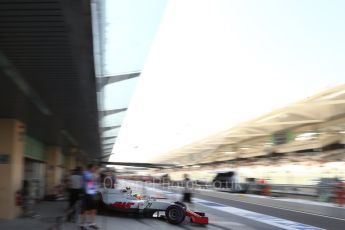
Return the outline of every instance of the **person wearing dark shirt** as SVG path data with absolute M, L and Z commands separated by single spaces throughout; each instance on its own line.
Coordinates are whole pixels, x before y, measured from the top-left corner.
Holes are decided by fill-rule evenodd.
M 191 203 L 192 193 L 192 182 L 189 177 L 188 174 L 184 174 L 184 179 L 183 184 L 184 186 L 183 201 L 184 202 L 191 204 L 192 202 Z

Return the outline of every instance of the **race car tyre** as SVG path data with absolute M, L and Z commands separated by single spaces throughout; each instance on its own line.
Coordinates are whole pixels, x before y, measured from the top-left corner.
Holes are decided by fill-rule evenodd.
M 186 204 L 183 203 L 179 201 L 177 201 L 173 203 L 175 203 L 175 204 L 180 206 L 184 208 L 184 209 L 188 209 L 187 208 Z
M 171 205 L 166 209 L 165 214 L 166 218 L 169 223 L 177 225 L 178 224 L 179 224 L 185 220 L 185 209 L 179 205 L 174 204 L 176 205 Z

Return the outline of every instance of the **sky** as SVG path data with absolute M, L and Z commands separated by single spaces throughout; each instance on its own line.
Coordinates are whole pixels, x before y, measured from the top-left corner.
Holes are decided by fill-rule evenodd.
M 343 12 L 345 1 L 290 0 L 286 1 L 266 0 L 258 1 L 252 0 L 242 1 L 220 0 L 170 0 L 165 7 L 161 4 L 157 14 L 164 12 L 162 19 L 156 17 L 152 21 L 153 27 L 148 26 L 141 34 L 149 33 L 150 37 L 144 36 L 137 38 L 145 40 L 146 48 L 139 50 L 132 46 L 129 52 L 138 59 L 127 56 L 115 58 L 110 54 L 123 47 L 114 41 L 108 41 L 108 72 L 114 72 L 114 67 L 125 70 L 124 65 L 133 61 L 134 65 L 142 69 L 142 73 L 136 84 L 134 94 L 130 101 L 130 106 L 124 120 L 110 161 L 148 162 L 161 154 L 207 136 L 232 127 L 237 124 L 284 106 L 331 87 L 345 83 L 345 16 Z M 131 7 L 140 12 L 141 7 L 146 6 L 144 2 L 152 4 L 150 9 L 158 3 L 162 4 L 161 0 L 131 0 Z M 108 20 L 115 20 L 117 13 L 128 13 L 114 11 Z
M 106 75 L 111 75 L 124 73 L 141 71 L 142 70 L 150 48 L 165 9 L 168 0 L 105 0 L 106 30 L 106 50 L 105 55 Z

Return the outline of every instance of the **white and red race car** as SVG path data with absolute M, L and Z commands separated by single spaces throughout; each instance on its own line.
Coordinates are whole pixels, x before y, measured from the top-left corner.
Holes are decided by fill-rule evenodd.
M 176 202 L 170 201 L 166 198 L 158 197 L 160 198 L 151 197 L 147 196 L 142 197 L 137 195 L 132 195 L 132 192 L 130 188 L 125 189 L 101 189 L 100 193 L 101 195 L 101 208 L 108 210 L 115 210 L 120 212 L 135 213 L 145 216 L 149 217 L 153 217 L 156 212 L 158 217 L 160 212 L 164 212 L 167 221 L 172 224 L 178 224 L 182 223 L 185 219 L 185 217 L 190 217 L 191 222 L 199 224 L 208 224 L 208 217 L 206 217 L 204 213 L 190 211 L 185 204 L 181 202 Z

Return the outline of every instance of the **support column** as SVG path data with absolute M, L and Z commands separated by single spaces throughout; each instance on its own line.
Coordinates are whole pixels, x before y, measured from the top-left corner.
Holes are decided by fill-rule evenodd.
M 76 156 L 76 160 L 77 166 L 82 167 L 84 169 L 86 169 L 88 162 L 88 157 L 85 152 L 81 151 L 78 151 L 78 154 Z
M 16 206 L 16 193 L 22 189 L 23 171 L 24 165 L 24 145 L 25 125 L 17 120 L 11 119 L 0 119 L 0 205 L 0 218 L 5 219 L 12 219 L 20 215 L 22 209 L 18 206 Z
M 61 166 L 61 156 L 62 152 L 61 151 L 61 147 L 57 146 L 48 146 L 47 149 L 47 166 L 46 171 L 47 175 L 46 188 L 46 194 L 48 195 L 52 195 L 56 193 L 55 188 L 55 186 L 60 185 L 62 181 L 62 174 L 60 164 Z
M 74 148 L 73 147 L 70 151 L 69 155 L 67 156 L 66 157 L 65 167 L 67 171 L 69 171 L 75 169 L 77 165 L 77 156 L 76 158 L 77 150 Z

